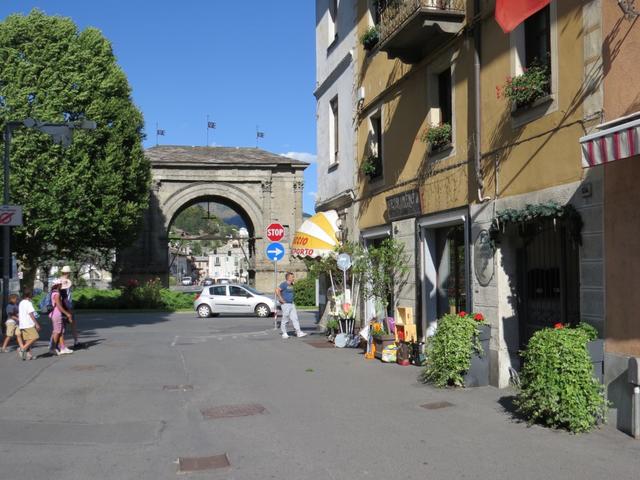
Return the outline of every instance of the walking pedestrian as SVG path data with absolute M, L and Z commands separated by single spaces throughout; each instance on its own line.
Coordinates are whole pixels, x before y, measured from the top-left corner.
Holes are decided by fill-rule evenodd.
M 12 337 L 15 337 L 18 344 L 19 349 L 23 349 L 23 344 L 22 339 L 19 333 L 18 324 L 19 318 L 18 295 L 12 293 L 9 297 L 9 303 L 6 308 L 7 319 L 5 325 L 6 326 L 5 337 L 2 347 L 0 350 L 2 352 L 8 352 L 8 346 Z
M 22 347 L 18 349 L 18 357 L 24 360 L 32 360 L 33 356 L 31 349 L 32 345 L 38 340 L 41 327 L 36 318 L 35 310 L 31 300 L 32 298 L 32 292 L 30 288 L 25 288 L 23 292 L 23 298 L 19 304 L 19 311 L 18 315 L 19 319 L 19 328 L 23 343 Z
M 64 315 L 69 323 L 73 325 L 73 314 L 65 307 L 64 302 L 61 297 L 61 287 L 63 283 L 63 279 L 55 279 L 51 287 L 51 298 L 53 309 L 49 315 L 52 322 L 52 336 L 50 346 L 50 352 L 57 355 L 71 354 L 73 351 L 65 346 L 64 340 L 65 326 Z
M 61 268 L 61 278 L 62 282 L 60 292 L 66 311 L 73 312 L 72 287 L 72 282 L 70 278 L 71 270 L 70 266 L 66 265 Z M 73 321 L 69 321 L 65 314 L 62 319 L 71 327 L 71 332 L 74 340 L 73 349 L 77 349 L 82 348 L 82 344 L 79 341 L 77 326 L 77 321 L 74 317 Z
M 294 328 L 296 332 L 297 337 L 303 337 L 308 335 L 300 329 L 297 312 L 294 302 L 294 274 L 288 271 L 285 276 L 285 281 L 280 284 L 276 289 L 276 298 L 280 301 L 282 310 L 281 330 L 283 339 L 289 338 L 286 327 L 289 320 L 293 323 Z

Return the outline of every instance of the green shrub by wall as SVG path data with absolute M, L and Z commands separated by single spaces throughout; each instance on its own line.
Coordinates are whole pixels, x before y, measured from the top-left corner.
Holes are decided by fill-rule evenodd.
M 583 432 L 591 430 L 598 424 L 606 420 L 607 403 L 604 396 L 604 388 L 593 376 L 591 360 L 586 345 L 593 333 L 587 328 L 548 328 L 536 332 L 531 339 L 524 353 L 524 365 L 520 375 L 521 389 L 516 400 L 518 411 L 526 417 L 530 423 L 538 423 L 555 428 L 562 428 L 574 432 Z
M 311 306 L 315 305 L 316 300 L 315 285 L 315 278 L 307 277 L 308 278 L 297 280 L 294 284 L 294 301 L 296 305 L 301 306 Z

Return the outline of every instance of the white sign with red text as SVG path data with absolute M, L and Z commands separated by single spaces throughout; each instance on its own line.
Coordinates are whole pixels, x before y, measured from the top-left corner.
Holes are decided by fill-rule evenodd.
M 267 238 L 272 242 L 277 242 L 283 239 L 285 234 L 285 230 L 282 224 L 278 223 L 271 223 L 267 228 Z

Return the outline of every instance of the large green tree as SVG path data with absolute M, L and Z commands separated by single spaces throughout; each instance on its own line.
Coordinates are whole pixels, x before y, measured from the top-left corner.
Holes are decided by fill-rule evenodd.
M 143 117 L 131 100 L 131 91 L 125 74 L 117 64 L 110 42 L 95 28 L 80 31 L 71 19 L 47 15 L 35 9 L 28 15 L 11 15 L 0 23 L 0 128 L 8 121 L 19 121 L 30 117 L 40 121 L 55 122 L 77 121 L 86 118 L 98 123 L 95 131 L 75 130 L 72 146 L 66 148 L 54 144 L 49 136 L 32 129 L 15 130 L 11 152 L 11 202 L 24 207 L 24 227 L 14 229 L 14 249 L 23 265 L 26 285 L 32 285 L 36 267 L 52 258 L 81 258 L 87 250 L 107 251 L 133 242 L 149 197 L 150 166 L 143 153 Z

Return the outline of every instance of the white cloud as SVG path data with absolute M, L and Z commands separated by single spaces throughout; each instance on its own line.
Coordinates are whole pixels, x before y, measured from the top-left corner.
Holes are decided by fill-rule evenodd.
M 317 155 L 311 153 L 303 152 L 288 152 L 280 155 L 290 158 L 309 163 L 316 163 L 317 159 Z
M 314 201 L 317 200 L 317 192 L 307 192 L 307 196 L 308 195 L 314 199 Z

